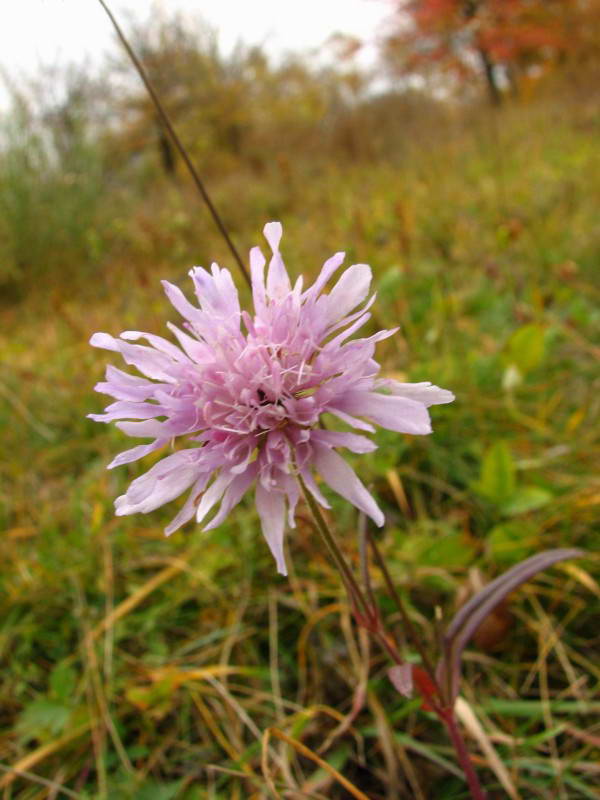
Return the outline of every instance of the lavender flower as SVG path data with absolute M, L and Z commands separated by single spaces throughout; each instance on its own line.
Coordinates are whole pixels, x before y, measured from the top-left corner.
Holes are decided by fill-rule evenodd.
M 372 452 L 377 446 L 363 435 L 320 428 L 321 415 L 329 413 L 356 430 L 374 432 L 371 422 L 401 433 L 426 434 L 432 432 L 427 406 L 453 401 L 452 393 L 427 383 L 408 384 L 377 378 L 380 368 L 373 359 L 375 344 L 396 331 L 383 331 L 366 338 L 347 341 L 367 320 L 375 295 L 356 311 L 368 295 L 372 270 L 362 263 L 348 268 L 327 295 L 322 291 L 345 257 L 339 252 L 326 261 L 315 283 L 304 292 L 302 276 L 292 286 L 279 250 L 282 225 L 271 221 L 263 230 L 273 253 L 264 282 L 265 258 L 257 247 L 250 252 L 254 317 L 241 310 L 230 272 L 213 264 L 210 272 L 196 266 L 190 272 L 200 307 L 192 306 L 177 287 L 163 280 L 167 297 L 184 319 L 185 331 L 169 323 L 179 347 L 161 337 L 136 331 L 124 331 L 118 339 L 103 332 L 92 335 L 91 345 L 118 352 L 145 377 L 133 376 L 110 365 L 96 390 L 117 399 L 101 414 L 88 415 L 101 423 L 121 419 L 116 425 L 129 436 L 154 439 L 117 455 L 108 468 L 135 461 L 183 436 L 188 446 L 165 457 L 132 484 L 115 502 L 117 516 L 152 511 L 190 489 L 186 502 L 164 532 L 169 535 L 194 516 L 199 523 L 220 503 L 220 508 L 204 530 L 219 526 L 253 484 L 262 530 L 281 573 L 287 575 L 283 551 L 285 517 L 292 528 L 299 495 L 298 474 L 321 506 L 330 507 L 311 474 L 314 469 L 331 488 L 382 526 L 384 515 L 357 476 L 336 451 L 342 446 L 356 453 Z M 149 346 L 130 343 L 144 338 Z

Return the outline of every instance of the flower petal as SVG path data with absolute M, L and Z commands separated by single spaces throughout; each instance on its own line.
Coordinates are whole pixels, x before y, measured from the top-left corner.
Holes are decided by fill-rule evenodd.
M 226 489 L 233 480 L 235 476 L 229 472 L 223 470 L 216 478 L 209 488 L 204 494 L 197 510 L 196 520 L 199 524 L 214 506 L 220 501 Z
M 374 433 L 376 429 L 369 423 L 359 419 L 347 413 L 341 409 L 332 405 L 328 405 L 325 410 L 337 417 L 347 424 L 360 430 L 363 430 L 367 432 Z M 342 398 L 338 402 L 342 403 Z
M 330 278 L 343 262 L 345 257 L 345 252 L 337 252 L 324 263 L 316 280 L 304 293 L 303 298 L 305 300 L 311 299 L 312 300 L 316 299 L 326 285 Z
M 243 474 L 237 475 L 236 474 L 224 493 L 220 508 L 218 512 L 208 525 L 203 528 L 206 531 L 213 529 L 220 525 L 226 518 L 230 512 L 240 501 L 255 478 L 257 473 L 257 462 L 249 466 Z
M 124 372 L 108 364 L 106 371 L 106 381 L 98 383 L 94 388 L 97 392 L 109 395 L 118 400 L 127 400 L 135 402 L 142 402 L 153 396 L 157 388 L 165 388 L 170 384 L 158 384 L 140 376 L 134 376 Z
M 327 509 L 331 508 L 330 504 L 321 492 L 317 485 L 313 476 L 308 469 L 300 469 L 300 474 L 307 488 L 321 506 Z
M 263 229 L 264 236 L 265 236 L 273 253 L 279 252 L 279 246 L 283 231 L 281 222 L 274 221 L 266 224 Z
M 214 357 L 210 348 L 203 342 L 189 335 L 173 324 L 167 321 L 167 327 L 171 330 L 178 340 L 181 347 L 194 362 L 199 363 L 206 363 L 212 361 Z
M 283 300 L 291 291 L 291 283 L 281 256 L 279 249 L 279 244 L 282 234 L 282 227 L 280 222 L 272 222 L 265 225 L 264 234 L 268 241 L 273 253 L 269 266 L 267 277 L 267 295 L 272 299 L 279 301 Z
M 377 382 L 379 386 L 389 389 L 393 395 L 401 396 L 413 400 L 417 401 L 428 407 L 433 405 L 450 403 L 454 401 L 455 397 L 452 392 L 438 387 L 429 382 L 411 383 L 403 383 L 390 379 L 385 379 Z
M 372 497 L 353 471 L 340 455 L 322 444 L 314 447 L 315 455 L 314 462 L 317 469 L 326 483 L 335 491 L 369 516 L 379 526 L 384 525 L 384 516 Z
M 143 457 L 165 445 L 168 440 L 166 439 L 156 439 L 155 441 L 149 444 L 141 445 L 136 446 L 121 453 L 114 458 L 107 467 L 107 469 L 112 469 L 118 466 L 138 460 Z
M 372 277 L 370 266 L 359 264 L 350 267 L 344 272 L 332 290 L 327 299 L 327 318 L 329 325 L 344 317 L 367 297 Z
M 266 261 L 264 256 L 259 247 L 253 247 L 250 252 L 250 265 L 253 301 L 256 313 L 259 315 L 263 315 L 266 305 L 266 297 L 264 279 L 264 269 Z
M 182 363 L 188 363 L 189 360 L 183 352 L 175 345 L 162 337 L 151 334 L 138 331 L 133 331 L 129 330 L 121 333 L 120 338 L 129 341 L 136 341 L 141 338 L 145 338 L 155 349 L 165 354 L 175 361 Z
M 120 516 L 139 512 L 147 513 L 174 499 L 184 492 L 196 480 L 201 469 L 199 462 L 200 448 L 189 450 L 184 450 L 168 456 L 157 463 L 146 473 L 132 482 L 125 495 L 118 497 L 115 502 L 116 515 Z
M 194 516 L 199 498 L 200 493 L 203 491 L 210 476 L 210 472 L 200 478 L 194 485 L 191 490 L 185 503 L 178 513 L 164 530 L 166 536 L 169 536 L 177 530 Z
M 261 521 L 263 533 L 276 562 L 278 572 L 283 575 L 288 575 L 283 551 L 283 541 L 285 522 L 285 496 L 281 491 L 267 491 L 259 481 L 256 490 L 256 506 Z
M 104 333 L 95 333 L 89 341 L 94 346 L 118 352 L 122 355 L 126 363 L 137 368 L 141 372 L 149 378 L 174 383 L 173 375 L 175 364 L 172 358 L 152 347 L 133 345 Z
M 220 269 L 217 264 L 212 264 L 211 274 L 199 267 L 194 267 L 189 273 L 194 283 L 196 295 L 206 319 L 210 319 L 213 325 L 219 324 L 223 326 L 234 336 L 239 333 L 240 311 L 238 294 L 229 271 L 225 269 Z
M 352 452 L 362 454 L 372 452 L 377 449 L 377 445 L 371 440 L 363 436 L 349 432 L 344 432 L 321 429 L 314 429 L 311 433 L 311 442 L 325 445 L 328 447 L 344 447 Z
M 166 415 L 166 409 L 161 406 L 154 403 L 124 401 L 120 400 L 109 405 L 103 414 L 87 414 L 88 418 L 101 422 L 108 422 L 120 419 L 148 419 Z
M 113 351 L 118 351 L 116 340 L 113 336 L 103 332 L 96 332 L 90 338 L 89 342 L 92 346 Z
M 168 438 L 167 423 L 166 423 L 154 419 L 137 422 L 125 421 L 118 421 L 115 426 L 130 436 L 138 438 L 152 437 L 159 438 Z
M 165 280 L 161 281 L 168 299 L 175 308 L 187 321 L 192 323 L 202 321 L 203 315 L 201 311 L 190 303 L 178 287 Z
M 344 411 L 364 416 L 381 426 L 393 431 L 418 435 L 430 434 L 432 430 L 429 415 L 425 406 L 421 402 L 403 397 L 383 394 L 376 392 L 357 392 L 347 392 L 339 404 Z

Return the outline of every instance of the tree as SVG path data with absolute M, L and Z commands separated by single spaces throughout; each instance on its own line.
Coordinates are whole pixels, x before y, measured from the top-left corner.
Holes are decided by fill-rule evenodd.
M 394 30 L 385 39 L 385 49 L 389 60 L 404 73 L 431 70 L 463 83 L 478 74 L 484 77 L 491 103 L 499 104 L 507 87 L 517 88 L 522 78 L 542 75 L 550 66 L 562 62 L 583 40 L 586 21 L 597 16 L 599 0 L 394 0 Z

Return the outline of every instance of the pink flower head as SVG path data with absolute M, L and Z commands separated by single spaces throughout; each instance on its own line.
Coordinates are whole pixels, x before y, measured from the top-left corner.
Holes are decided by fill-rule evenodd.
M 116 351 L 145 377 L 131 375 L 108 365 L 105 380 L 94 388 L 117 399 L 101 414 L 88 415 L 96 421 L 122 420 L 116 425 L 129 436 L 153 439 L 117 455 L 108 468 L 136 460 L 183 436 L 187 447 L 167 455 L 134 482 L 115 502 L 117 515 L 150 512 L 189 490 L 187 500 L 165 531 L 168 536 L 193 517 L 201 523 L 220 502 L 220 507 L 204 530 L 219 526 L 253 484 L 263 532 L 281 574 L 286 574 L 283 545 L 286 514 L 292 528 L 299 495 L 298 474 L 321 506 L 330 507 L 311 474 L 316 470 L 326 484 L 382 526 L 385 518 L 373 498 L 337 451 L 342 446 L 357 454 L 372 451 L 377 446 L 364 435 L 321 428 L 318 423 L 324 413 L 332 414 L 351 428 L 373 433 L 373 423 L 401 433 L 426 434 L 432 432 L 427 406 L 453 401 L 452 393 L 427 383 L 406 384 L 377 378 L 380 368 L 373 358 L 376 343 L 396 331 L 382 331 L 367 338 L 348 340 L 369 318 L 371 269 L 362 263 L 347 268 L 328 294 L 322 291 L 345 257 L 339 252 L 326 261 L 315 283 L 304 292 L 302 276 L 292 286 L 279 250 L 282 225 L 271 221 L 263 230 L 272 252 L 265 283 L 265 258 L 258 247 L 250 252 L 254 316 L 240 309 L 238 294 L 229 271 L 213 264 L 210 272 L 197 266 L 190 271 L 200 308 L 190 303 L 175 285 L 162 281 L 168 298 L 184 319 L 183 330 L 168 323 L 180 346 L 153 334 L 125 330 L 119 338 L 96 332 L 90 340 L 94 346 Z M 145 338 L 147 345 L 131 343 Z

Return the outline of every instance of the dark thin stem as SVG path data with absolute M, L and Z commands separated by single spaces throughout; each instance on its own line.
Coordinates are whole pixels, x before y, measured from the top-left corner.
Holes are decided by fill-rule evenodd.
M 349 566 L 339 548 L 322 514 L 318 505 L 308 490 L 300 475 L 298 475 L 298 479 L 308 505 L 312 513 L 317 529 L 324 541 L 341 574 L 349 595 L 360 613 L 359 604 L 368 617 L 377 613 L 374 598 L 369 586 L 369 599 L 365 598 L 364 594 L 355 579 Z M 374 625 L 368 629 L 388 654 L 392 661 L 399 665 L 403 665 L 404 661 L 397 648 L 387 636 L 377 615 L 374 619 Z M 368 602 L 372 598 L 373 606 Z
M 402 657 L 399 651 L 386 635 L 384 631 L 377 631 L 373 634 L 387 653 L 392 661 L 399 666 L 403 666 L 406 662 Z
M 367 522 L 365 513 L 361 512 L 358 518 L 358 529 L 359 551 L 361 570 L 361 574 L 367 598 L 372 608 L 376 608 L 376 602 L 372 587 L 369 566 L 369 562 L 367 544 Z
M 440 716 L 446 726 L 456 753 L 459 762 L 465 774 L 473 800 L 488 800 L 487 794 L 482 787 L 468 752 L 463 736 L 457 723 L 452 709 L 448 709 Z
M 247 284 L 251 287 L 251 280 L 247 269 L 203 183 L 170 120 L 140 61 L 136 55 L 111 11 L 103 0 L 98 0 L 108 16 L 119 38 L 138 73 L 156 108 L 162 122 L 170 135 L 190 174 L 217 227 L 225 240 L 229 249 Z
M 417 650 L 422 660 L 423 665 L 437 689 L 437 683 L 434 669 L 432 664 L 426 651 L 422 645 L 419 635 L 410 619 L 402 601 L 394 585 L 384 560 L 372 534 L 368 531 L 367 535 L 376 561 L 382 573 L 389 593 L 396 605 L 400 614 L 409 639 Z

